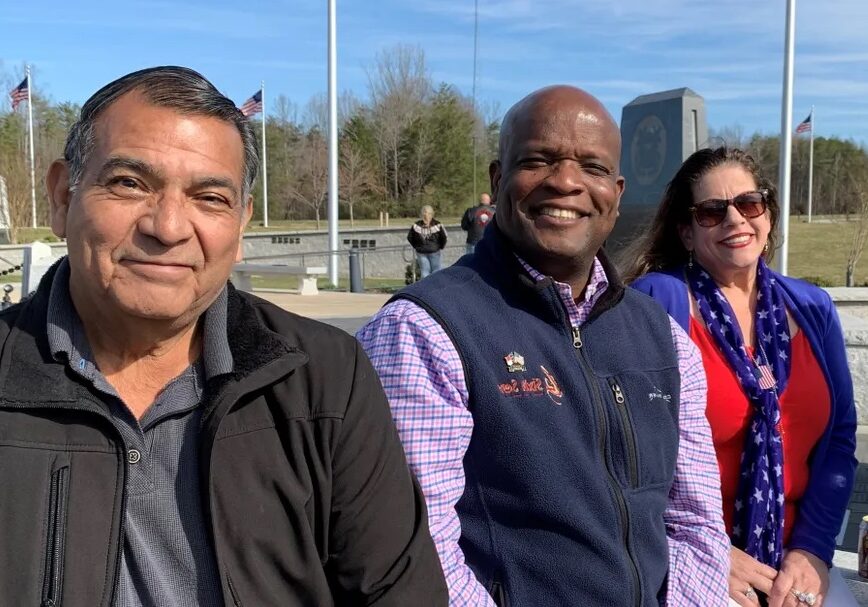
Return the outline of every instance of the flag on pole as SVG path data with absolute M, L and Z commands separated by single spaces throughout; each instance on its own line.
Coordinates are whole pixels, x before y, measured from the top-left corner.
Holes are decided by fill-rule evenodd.
M 22 80 L 20 84 L 10 91 L 10 94 L 12 111 L 15 111 L 20 104 L 28 99 L 29 89 L 29 75 Z
M 812 111 L 806 119 L 801 122 L 796 128 L 795 132 L 798 133 L 812 132 Z
M 261 89 L 253 95 L 239 108 L 243 115 L 249 117 L 261 112 L 263 107 L 262 100 L 262 92 Z

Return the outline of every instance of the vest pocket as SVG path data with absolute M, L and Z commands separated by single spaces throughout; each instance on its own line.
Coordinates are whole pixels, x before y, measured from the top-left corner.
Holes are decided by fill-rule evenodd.
M 46 550 L 45 565 L 40 607 L 57 607 L 61 605 L 67 519 L 70 468 L 68 460 L 52 471 L 49 489 L 49 499 L 47 515 Z

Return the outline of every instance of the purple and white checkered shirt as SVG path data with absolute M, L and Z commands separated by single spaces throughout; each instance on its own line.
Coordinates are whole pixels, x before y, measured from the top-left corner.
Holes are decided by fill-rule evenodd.
M 378 372 L 388 397 L 409 463 L 422 487 L 427 503 L 430 530 L 439 554 L 453 607 L 495 607 L 492 599 L 467 565 L 458 543 L 462 531 L 455 507 L 463 493 L 465 484 L 463 461 L 473 431 L 473 419 L 468 407 L 468 392 L 459 354 L 443 328 L 423 308 L 404 299 L 388 304 L 356 334 Z M 680 440 L 674 480 L 664 518 L 668 536 L 670 564 L 666 604 L 671 607 L 728 605 L 729 541 L 723 525 L 719 471 L 706 414 L 706 382 L 700 352 L 676 322 L 670 322 L 681 375 L 679 431 Z M 575 301 L 569 284 L 555 283 L 574 327 L 583 324 L 608 284 L 602 264 L 596 259 L 582 302 Z M 544 277 L 522 261 L 526 270 L 537 281 Z

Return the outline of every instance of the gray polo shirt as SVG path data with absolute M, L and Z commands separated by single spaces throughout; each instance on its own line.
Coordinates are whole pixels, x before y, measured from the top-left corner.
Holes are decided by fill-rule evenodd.
M 126 503 L 122 557 L 114 604 L 119 607 L 160 606 L 187 607 L 222 605 L 222 593 L 210 534 L 201 504 L 199 470 L 199 452 L 201 404 L 205 380 L 232 371 L 233 363 L 227 339 L 227 292 L 225 288 L 203 316 L 203 357 L 164 387 L 140 421 L 136 419 L 96 366 L 82 324 L 69 295 L 69 262 L 63 259 L 51 287 L 47 320 L 49 345 L 56 360 L 65 362 L 74 373 L 102 394 L 112 421 L 123 438 L 127 452 Z

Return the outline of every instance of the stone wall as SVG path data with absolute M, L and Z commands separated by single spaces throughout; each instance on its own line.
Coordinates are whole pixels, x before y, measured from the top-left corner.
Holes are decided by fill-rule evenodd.
M 406 239 L 410 219 L 406 224 L 395 228 L 374 228 L 340 231 L 338 245 L 342 253 L 339 257 L 339 275 L 348 275 L 348 250 L 355 245 L 360 251 L 363 277 L 380 278 L 404 278 L 406 267 L 413 258 L 413 251 Z M 244 238 L 244 259 L 251 262 L 312 266 L 328 266 L 328 231 L 303 231 L 299 232 L 259 232 L 246 234 Z M 443 257 L 443 266 L 453 264 L 464 252 L 466 235 L 458 225 L 447 226 L 448 242 Z

